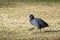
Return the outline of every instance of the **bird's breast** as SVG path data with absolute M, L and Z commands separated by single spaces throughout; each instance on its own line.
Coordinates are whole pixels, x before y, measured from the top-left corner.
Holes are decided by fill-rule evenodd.
M 39 25 L 39 23 L 35 20 L 31 20 L 30 22 L 33 26 L 38 27 Z

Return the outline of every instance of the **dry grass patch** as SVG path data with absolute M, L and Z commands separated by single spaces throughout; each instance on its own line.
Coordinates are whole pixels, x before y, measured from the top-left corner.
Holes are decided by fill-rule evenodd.
M 38 4 L 23 4 L 25 3 L 21 4 L 22 5 L 19 4 L 14 7 L 2 8 L 0 8 L 0 39 L 3 40 L 56 40 L 60 39 L 60 22 L 59 24 L 60 20 L 60 8 L 59 10 L 60 6 L 59 4 L 57 4 L 51 5 L 53 4 L 48 5 Z M 30 25 L 28 16 L 30 15 L 28 14 L 32 14 L 31 13 L 35 15 L 35 17 L 37 17 L 41 18 L 46 21 L 49 25 L 51 27 L 42 29 L 42 32 L 39 31 L 39 29 L 35 29 L 31 31 L 28 30 L 28 28 L 29 28 L 33 25 Z

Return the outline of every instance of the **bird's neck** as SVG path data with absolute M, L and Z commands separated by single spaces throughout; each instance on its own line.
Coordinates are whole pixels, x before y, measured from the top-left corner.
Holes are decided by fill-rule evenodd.
M 29 19 L 31 20 L 35 19 L 33 18 Z

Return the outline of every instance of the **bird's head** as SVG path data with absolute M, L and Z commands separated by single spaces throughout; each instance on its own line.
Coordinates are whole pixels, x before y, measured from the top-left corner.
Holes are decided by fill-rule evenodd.
M 34 19 L 34 17 L 31 13 L 29 16 L 30 19 Z

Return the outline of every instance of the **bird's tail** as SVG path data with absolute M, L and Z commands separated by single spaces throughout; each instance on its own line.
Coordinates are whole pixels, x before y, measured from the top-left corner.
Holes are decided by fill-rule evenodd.
M 45 22 L 45 26 L 48 27 L 50 26 Z
M 47 27 L 49 27 L 48 23 L 46 23 L 46 22 L 42 20 L 44 25 L 42 26 Z

